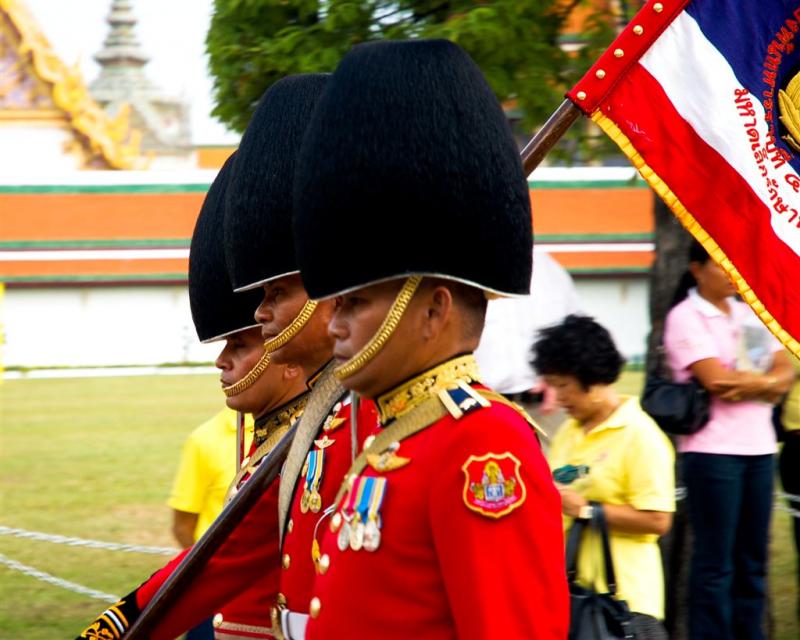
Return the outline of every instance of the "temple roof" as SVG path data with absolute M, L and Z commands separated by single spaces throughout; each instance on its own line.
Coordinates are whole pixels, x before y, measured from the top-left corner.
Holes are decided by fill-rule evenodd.
M 131 127 L 129 121 L 129 109 L 121 109 L 114 118 L 109 117 L 90 94 L 77 67 L 68 67 L 56 54 L 22 0 L 0 0 L 0 70 L 2 74 L 0 85 L 0 111 L 28 114 L 43 110 L 56 111 L 63 115 L 90 157 L 98 156 L 106 167 L 116 169 L 143 169 L 150 161 L 140 153 L 140 133 Z

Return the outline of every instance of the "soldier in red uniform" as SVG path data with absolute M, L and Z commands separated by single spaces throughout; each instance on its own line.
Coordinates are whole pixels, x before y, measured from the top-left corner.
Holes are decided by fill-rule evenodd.
M 295 155 L 315 102 L 326 81 L 326 76 L 310 75 L 283 79 L 266 92 L 243 139 L 232 166 L 230 160 L 210 190 L 193 239 L 190 284 L 196 323 L 201 314 L 226 315 L 233 302 L 247 304 L 242 323 L 249 328 L 254 324 L 253 311 L 264 296 L 261 287 L 268 293 L 259 311 L 268 329 L 265 349 L 272 361 L 270 368 L 285 365 L 303 370 L 301 393 L 286 403 L 266 403 L 266 413 L 256 419 L 254 446 L 233 486 L 238 487 L 307 405 L 317 417 L 313 432 L 333 408 L 344 390 L 328 376 L 327 386 L 318 372 L 331 358 L 331 341 L 325 330 L 333 303 L 310 304 L 298 278 L 291 238 L 291 188 Z M 276 481 L 244 519 L 151 633 L 153 640 L 173 638 L 215 612 L 216 638 L 273 638 L 270 608 L 277 598 L 280 563 L 277 518 L 278 485 Z M 102 614 L 81 634 L 80 638 L 121 637 L 181 561 L 185 552 L 153 575 L 148 581 Z M 236 398 L 263 377 L 267 357 L 244 378 L 225 390 Z M 242 219 L 233 223 L 229 214 L 225 220 L 226 256 L 222 255 L 223 190 L 227 184 L 227 209 Z M 311 404 L 307 388 L 317 381 L 326 395 Z M 275 398 L 286 399 L 285 388 L 268 390 Z M 232 286 L 253 292 L 233 295 Z
M 527 184 L 505 115 L 477 67 L 461 49 L 445 41 L 379 42 L 360 46 L 344 57 L 320 100 L 298 160 L 295 187 L 295 239 L 303 280 L 311 299 L 335 299 L 337 307 L 328 329 L 334 338 L 335 374 L 346 387 L 376 401 L 381 419 L 344 477 L 328 517 L 318 525 L 311 547 L 319 568 L 308 607 L 284 611 L 309 640 L 340 638 L 529 638 L 563 640 L 568 634 L 568 600 L 559 499 L 533 427 L 520 409 L 483 386 L 472 354 L 482 331 L 487 295 L 526 295 L 529 290 L 532 233 Z

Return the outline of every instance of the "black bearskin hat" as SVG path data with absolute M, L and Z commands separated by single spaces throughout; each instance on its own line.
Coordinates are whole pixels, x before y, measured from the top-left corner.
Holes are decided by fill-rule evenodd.
M 310 298 L 325 298 L 378 281 L 414 274 L 439 276 L 472 284 L 492 294 L 528 295 L 532 266 L 532 229 L 528 186 L 510 127 L 499 103 L 475 63 L 459 46 L 444 40 L 388 41 L 359 45 L 343 58 L 318 104 L 300 151 L 295 179 L 295 246 L 302 276 Z
M 226 268 L 222 232 L 224 213 L 225 193 L 230 181 L 234 155 L 223 166 L 208 191 L 196 223 L 191 242 L 189 261 L 189 293 L 191 312 L 198 337 L 201 342 L 210 342 L 257 325 L 254 319 L 254 313 L 262 298 L 260 290 L 235 295 Z
M 286 77 L 272 85 L 263 95 L 241 140 L 230 185 L 227 194 L 227 212 L 224 225 L 226 260 L 235 291 L 251 289 L 278 277 L 298 272 L 291 232 L 293 203 L 292 190 L 296 159 L 302 139 L 316 103 L 330 74 L 307 74 Z

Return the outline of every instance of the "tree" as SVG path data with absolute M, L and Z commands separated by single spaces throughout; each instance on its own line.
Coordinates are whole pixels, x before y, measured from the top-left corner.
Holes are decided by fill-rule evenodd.
M 207 38 L 216 104 L 213 114 L 236 131 L 244 130 L 260 96 L 272 83 L 289 74 L 333 71 L 343 55 L 356 44 L 379 39 L 445 38 L 460 44 L 480 66 L 500 101 L 513 102 L 527 132 L 542 123 L 563 99 L 564 92 L 574 83 L 613 36 L 613 22 L 603 2 L 593 2 L 588 10 L 580 0 L 498 0 L 478 2 L 471 0 L 327 0 L 215 0 L 215 11 Z M 580 9 L 583 28 L 577 46 L 568 51 L 561 46 L 570 21 Z M 576 126 L 572 136 L 572 149 L 578 141 L 584 151 L 602 138 Z

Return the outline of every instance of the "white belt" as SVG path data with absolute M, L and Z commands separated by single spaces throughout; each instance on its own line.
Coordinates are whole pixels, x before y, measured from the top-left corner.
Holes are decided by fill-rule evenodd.
M 286 609 L 280 610 L 280 623 L 283 634 L 286 640 L 304 640 L 307 623 L 310 615 L 294 612 Z

